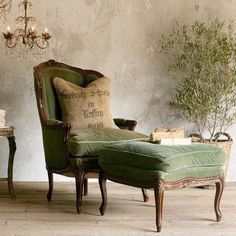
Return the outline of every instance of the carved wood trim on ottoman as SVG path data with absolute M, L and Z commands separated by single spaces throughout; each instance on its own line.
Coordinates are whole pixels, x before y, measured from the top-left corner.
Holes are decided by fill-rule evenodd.
M 155 203 L 156 207 L 156 222 L 157 232 L 161 232 L 163 207 L 164 193 L 165 190 L 177 189 L 200 186 L 216 184 L 216 191 L 214 203 L 214 208 L 217 222 L 221 222 L 222 215 L 220 209 L 220 203 L 224 187 L 224 176 L 217 176 L 209 178 L 201 179 L 187 178 L 174 182 L 166 182 L 161 179 L 155 181 L 157 182 L 150 183 L 146 183 L 136 182 L 131 180 L 119 178 L 110 175 L 105 173 L 106 172 L 100 171 L 99 181 L 102 197 L 102 203 L 100 207 L 100 211 L 101 215 L 104 215 L 107 203 L 107 196 L 106 181 L 107 179 L 115 182 L 135 187 L 139 187 L 145 189 L 150 188 L 154 188 Z
M 123 144 L 113 145 L 106 148 L 101 152 L 99 163 L 101 169 L 99 177 L 99 183 L 102 195 L 102 203 L 100 209 L 102 216 L 105 211 L 107 203 L 107 198 L 106 181 L 107 179 L 115 182 L 140 188 L 145 189 L 153 188 L 154 190 L 156 209 L 156 223 L 157 231 L 161 232 L 164 192 L 166 190 L 177 189 L 202 186 L 216 184 L 216 190 L 214 206 L 217 222 L 221 221 L 222 215 L 220 209 L 220 202 L 224 187 L 224 168 L 227 157 L 223 149 L 203 144 L 180 146 L 168 146 L 153 144 L 146 142 L 134 142 L 127 144 Z

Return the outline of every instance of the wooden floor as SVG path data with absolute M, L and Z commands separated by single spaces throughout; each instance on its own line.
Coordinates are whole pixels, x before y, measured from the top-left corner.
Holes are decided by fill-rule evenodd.
M 56 183 L 53 196 L 52 202 L 48 203 L 45 196 L 47 191 L 47 183 L 15 183 L 15 188 L 17 196 L 16 200 L 11 200 L 8 195 L 5 182 L 0 184 L 0 236 L 16 235 L 29 236 L 40 235 L 44 236 L 49 235 L 61 236 L 68 235 L 110 235 L 157 235 L 155 224 L 155 213 L 153 192 L 149 191 L 152 199 L 147 203 L 142 202 L 142 195 L 139 189 L 112 183 L 108 183 L 108 204 L 105 216 L 100 216 L 98 209 L 101 201 L 99 189 L 96 183 L 89 184 L 89 195 L 84 197 L 83 206 L 83 211 L 79 216 L 75 212 L 75 189 L 73 183 Z M 236 184 L 228 184 L 225 190 L 222 201 L 222 206 L 223 220 L 219 223 L 215 223 L 215 217 L 213 208 L 214 190 L 189 189 L 166 191 L 164 203 L 164 215 L 162 232 L 158 235 L 185 236 L 236 236 Z

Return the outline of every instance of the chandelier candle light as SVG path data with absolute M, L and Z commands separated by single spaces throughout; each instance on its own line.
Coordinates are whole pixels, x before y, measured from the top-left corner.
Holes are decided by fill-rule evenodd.
M 19 16 L 16 20 L 16 24 L 20 26 L 14 31 L 11 31 L 10 27 L 8 25 L 6 34 L 4 31 L 3 35 L 5 39 L 5 43 L 8 48 L 14 48 L 17 44 L 21 42 L 25 46 L 29 45 L 29 48 L 33 48 L 36 46 L 41 49 L 46 49 L 49 45 L 49 41 L 51 37 L 49 33 L 47 28 L 45 28 L 45 32 L 40 35 L 38 35 L 36 30 L 35 27 L 36 20 L 34 17 L 28 16 L 28 11 L 29 7 L 32 7 L 32 3 L 28 0 L 24 0 L 24 1 L 19 3 L 19 7 L 23 6 L 24 10 L 24 16 Z M 32 25 L 31 27 L 28 25 Z

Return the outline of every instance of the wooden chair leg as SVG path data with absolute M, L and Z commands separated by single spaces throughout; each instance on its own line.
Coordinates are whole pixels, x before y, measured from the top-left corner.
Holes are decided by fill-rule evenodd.
M 163 205 L 164 193 L 164 185 L 162 180 L 161 180 L 159 181 L 158 181 L 154 189 L 155 198 L 156 210 L 156 222 L 157 232 L 161 232 L 162 222 Z
M 216 182 L 216 192 L 215 197 L 214 206 L 216 217 L 217 222 L 220 222 L 222 218 L 222 214 L 220 210 L 220 203 L 224 188 L 224 179 L 222 178 L 220 178 L 219 182 Z
M 99 184 L 101 192 L 102 198 L 102 203 L 99 209 L 102 216 L 103 215 L 104 215 L 107 203 L 107 195 L 106 182 L 106 178 L 103 177 L 102 173 L 100 173 L 99 178 Z
M 88 195 L 88 179 L 84 179 L 84 183 L 83 187 L 84 193 L 83 192 L 84 196 L 86 196 Z
M 148 202 L 149 200 L 149 195 L 146 189 L 142 189 L 142 191 L 144 202 Z
M 83 172 L 79 172 L 76 176 L 75 178 L 76 182 L 76 207 L 78 215 L 80 212 L 81 214 L 82 204 L 83 190 L 84 178 L 84 174 Z
M 48 177 L 49 185 L 49 189 L 47 195 L 47 200 L 50 201 L 51 201 L 52 194 L 53 188 L 53 173 L 49 171 L 48 172 Z

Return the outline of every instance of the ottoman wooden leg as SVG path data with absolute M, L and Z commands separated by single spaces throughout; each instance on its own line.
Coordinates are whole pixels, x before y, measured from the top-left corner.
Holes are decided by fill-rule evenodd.
M 214 206 L 217 222 L 220 222 L 222 217 L 222 214 L 220 210 L 220 203 L 224 188 L 224 178 L 220 178 L 218 183 L 217 181 L 216 184 L 216 192 L 215 197 Z
M 100 173 L 99 178 L 99 182 L 102 198 L 102 203 L 99 209 L 102 216 L 103 215 L 104 215 L 107 203 L 107 195 L 106 182 L 106 178 L 103 178 L 105 177 L 101 174 L 103 173 Z
M 156 209 L 156 222 L 157 232 L 161 232 L 162 222 L 163 205 L 164 193 L 164 184 L 162 180 L 159 180 L 154 188 L 155 199 Z
M 142 188 L 142 191 L 144 202 L 148 202 L 149 200 L 149 193 L 148 195 L 147 190 Z
M 88 179 L 84 179 L 83 189 L 84 191 L 83 190 L 84 194 L 83 192 L 84 196 L 87 196 L 88 194 Z

